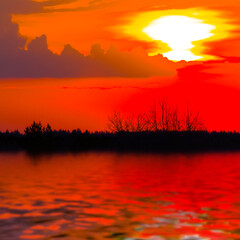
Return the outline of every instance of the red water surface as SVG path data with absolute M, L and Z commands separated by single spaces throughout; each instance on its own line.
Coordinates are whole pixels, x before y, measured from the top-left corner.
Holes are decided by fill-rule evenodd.
M 240 239 L 240 153 L 179 155 L 175 154 L 168 155 L 150 154 L 139 155 L 135 154 L 91 153 L 56 155 L 29 156 L 24 153 L 16 154 L 0 154 L 0 239 L 117 239 L 152 239 L 156 240 L 169 239 L 199 239 L 227 239 Z

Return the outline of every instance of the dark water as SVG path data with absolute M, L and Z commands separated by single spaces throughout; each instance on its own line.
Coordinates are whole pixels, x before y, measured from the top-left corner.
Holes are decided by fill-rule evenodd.
M 148 154 L 144 155 L 126 154 L 122 155 L 98 153 L 72 155 L 59 155 L 32 157 L 20 152 L 20 154 L 0 154 L 0 240 L 17 239 L 111 239 L 122 240 L 145 239 L 155 240 L 172 239 L 192 240 L 199 239 L 240 239 L 240 153 L 184 155 L 156 155 Z

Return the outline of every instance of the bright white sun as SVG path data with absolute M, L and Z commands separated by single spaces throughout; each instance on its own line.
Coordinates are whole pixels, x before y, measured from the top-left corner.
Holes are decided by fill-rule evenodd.
M 153 21 L 146 27 L 142 31 L 154 40 L 159 40 L 167 44 L 172 50 L 163 54 L 167 58 L 174 61 L 181 61 L 179 60 L 191 61 L 198 60 L 202 58 L 202 56 L 197 56 L 191 51 L 194 47 L 193 42 L 209 38 L 213 35 L 212 30 L 216 28 L 214 25 L 206 24 L 202 20 L 195 18 L 185 16 L 177 15 L 171 15 L 162 17 Z

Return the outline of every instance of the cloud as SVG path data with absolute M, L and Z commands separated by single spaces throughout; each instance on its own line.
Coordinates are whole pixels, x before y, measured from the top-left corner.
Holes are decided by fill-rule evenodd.
M 213 7 L 215 6 L 219 8 L 219 7 L 234 6 L 240 6 L 240 4 L 235 0 L 229 0 L 227 5 L 225 1 L 213 0 L 211 1 L 211 5 L 204 0 L 194 1 L 196 0 L 189 0 L 184 2 L 180 1 L 169 1 L 163 0 L 160 6 L 156 6 L 156 0 L 145 1 L 133 0 L 129 2 L 128 0 L 44 0 L 40 1 L 28 0 L 0 0 L 0 12 L 15 14 L 24 14 L 40 12 L 58 12 L 81 11 L 87 11 L 97 9 L 111 5 L 113 5 L 113 9 L 121 11 L 124 10 L 130 11 L 134 11 L 137 9 L 162 9 L 171 8 L 175 9 L 177 8 L 202 7 L 206 6 L 209 7 L 209 5 Z
M 140 77 L 163 76 L 167 76 L 172 75 L 176 73 L 176 64 L 168 60 L 161 55 L 151 57 L 147 55 L 146 51 L 141 48 L 136 48 L 131 52 L 121 52 L 116 48 L 112 45 L 105 54 L 104 50 L 97 44 L 92 46 L 90 53 L 90 57 L 98 60 L 106 64 L 117 71 L 120 76 L 133 77 Z
M 212 76 L 217 72 L 218 73 L 214 78 L 212 77 L 207 81 L 209 82 L 221 85 L 228 87 L 235 88 L 239 89 L 240 87 L 240 80 L 239 82 L 240 76 L 240 63 L 228 62 L 223 62 L 221 63 L 214 63 L 207 66 L 209 67 L 204 70 L 204 73 L 209 75 Z
M 137 49 L 131 52 L 121 52 L 117 49 L 112 47 L 105 52 L 98 44 L 92 46 L 89 56 L 85 56 L 73 48 L 69 45 L 65 46 L 61 54 L 55 54 L 49 50 L 47 42 L 47 37 L 43 35 L 34 39 L 26 47 L 26 39 L 18 34 L 18 24 L 12 23 L 9 15 L 2 15 L 0 23 L 0 78 L 31 78 L 54 77 L 58 78 L 65 77 L 102 77 L 106 76 L 117 77 L 139 77 L 162 76 L 174 75 L 176 73 L 175 64 L 160 56 L 150 57 L 141 49 Z
M 1 56 L 2 54 L 5 58 L 8 55 L 15 55 L 19 49 L 24 49 L 26 42 L 26 40 L 18 34 L 19 28 L 18 30 L 18 25 L 11 22 L 11 18 L 9 15 L 1 14 L 0 15 L 0 48 Z
M 1 15 L 2 13 L 7 14 L 26 14 L 31 13 L 38 12 L 42 11 L 43 4 L 39 2 L 37 2 L 30 0 L 0 0 L 0 4 L 1 6 L 0 11 Z
M 108 2 L 100 0 L 82 1 L 81 2 L 77 0 L 62 0 L 64 1 L 59 0 L 57 1 L 50 1 L 44 2 L 43 9 L 44 12 L 73 12 L 80 11 L 78 12 L 85 11 L 89 11 L 99 9 L 110 5 L 113 2 Z
M 101 0 L 91 0 L 81 1 L 81 2 L 77 0 L 47 0 L 43 1 L 23 0 L 0 0 L 0 13 L 11 14 L 28 14 L 33 13 L 54 12 L 61 12 L 82 11 L 87 11 L 97 9 L 105 6 L 110 4 L 109 2 L 105 2 Z

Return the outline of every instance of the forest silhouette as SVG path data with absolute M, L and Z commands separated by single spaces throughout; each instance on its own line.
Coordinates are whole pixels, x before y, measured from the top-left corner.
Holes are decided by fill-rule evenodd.
M 211 132 L 207 131 L 198 113 L 193 113 L 187 105 L 185 113 L 180 113 L 177 108 L 169 105 L 168 102 L 163 100 L 158 105 L 154 105 L 152 109 L 149 113 L 141 114 L 131 118 L 123 117 L 121 113 L 116 111 L 110 116 L 108 126 L 110 131 L 102 132 L 91 132 L 87 131 L 83 132 L 79 129 L 73 130 L 53 130 L 49 123 L 45 126 L 40 122 L 34 122 L 29 126 L 26 127 L 23 134 L 18 131 L 10 132 L 0 132 L 0 151 L 23 151 L 39 153 L 50 152 L 68 152 L 93 151 L 139 152 L 190 152 L 217 151 L 240 150 L 240 133 L 234 132 Z

